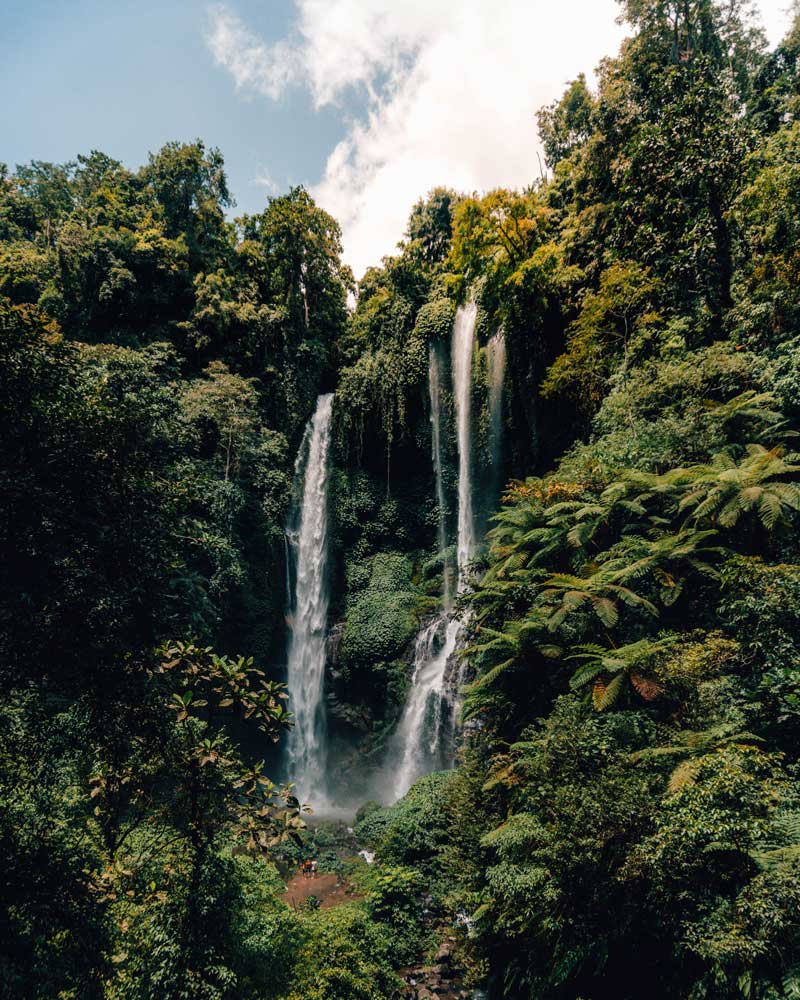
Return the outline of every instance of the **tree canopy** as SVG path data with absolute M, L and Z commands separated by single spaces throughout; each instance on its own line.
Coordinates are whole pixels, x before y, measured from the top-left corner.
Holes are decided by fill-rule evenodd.
M 544 157 L 524 189 L 462 192 L 436 186 L 412 206 L 402 242 L 357 283 L 342 258 L 342 230 L 302 186 L 268 199 L 261 213 L 236 217 L 221 153 L 201 142 L 167 144 L 137 170 L 94 150 L 69 162 L 0 166 L 0 403 L 4 428 L 0 477 L 0 663 L 0 981 L 4 994 L 42 1000 L 395 1000 L 454 978 L 499 1000 L 791 1000 L 800 994 L 800 449 L 799 21 L 771 52 L 746 0 L 622 0 L 618 12 L 630 35 L 598 68 L 596 88 L 582 74 L 536 116 Z M 338 781 L 381 799 L 413 673 L 417 638 L 450 592 L 462 470 L 470 470 L 478 545 L 454 606 L 461 642 L 448 670 L 459 712 L 455 768 L 422 777 L 398 803 L 366 802 L 350 824 L 309 823 L 308 808 L 280 778 L 283 736 L 293 723 L 285 688 L 288 590 L 293 584 L 286 533 L 305 427 L 320 393 L 335 392 L 330 467 L 325 712 Z M 449 365 L 454 316 L 469 302 L 478 317 L 468 366 L 471 439 L 463 462 Z M 282 894 L 296 862 L 311 856 L 346 885 L 338 906 L 287 906 Z

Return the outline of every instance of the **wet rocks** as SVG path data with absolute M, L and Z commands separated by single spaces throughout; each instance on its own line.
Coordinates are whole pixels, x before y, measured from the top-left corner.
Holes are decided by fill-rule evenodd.
M 454 941 L 450 938 L 446 938 L 441 943 L 435 957 L 435 961 L 438 963 L 449 962 L 452 960 L 452 956 L 454 945 Z
M 339 662 L 339 655 L 345 627 L 345 621 L 339 621 L 332 625 L 328 631 L 327 640 L 327 656 L 329 667 L 336 667 Z
M 439 944 L 433 964 L 410 967 L 400 970 L 399 974 L 406 986 L 397 993 L 398 1000 L 469 1000 L 473 992 L 463 987 L 462 972 L 453 962 L 453 954 L 455 946 L 455 938 L 447 937 Z

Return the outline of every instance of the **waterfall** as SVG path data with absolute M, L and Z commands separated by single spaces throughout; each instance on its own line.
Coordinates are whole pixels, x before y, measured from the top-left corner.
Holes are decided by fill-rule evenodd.
M 403 714 L 393 739 L 393 758 L 400 763 L 393 766 L 393 795 L 395 799 L 402 797 L 421 775 L 448 767 L 450 752 L 449 743 L 453 725 L 453 710 L 446 685 L 446 670 L 448 661 L 455 649 L 460 624 L 444 611 L 421 630 L 416 639 L 414 657 L 414 669 L 410 691 Z
M 285 576 L 285 598 L 288 618 L 291 614 L 293 609 L 294 600 L 292 582 L 292 557 L 291 550 L 293 543 L 295 536 L 292 535 L 291 530 L 287 525 L 284 535 L 284 554 Z M 289 541 L 292 536 L 293 541 Z
M 489 414 L 489 452 L 491 460 L 492 492 L 492 506 L 496 500 L 500 485 L 502 432 L 502 414 L 503 393 L 507 358 L 505 337 L 502 331 L 498 331 L 489 341 L 487 345 L 488 404 Z
M 455 692 L 448 678 L 448 664 L 457 646 L 461 623 L 452 616 L 452 587 L 445 554 L 447 549 L 441 443 L 441 358 L 439 350 L 432 345 L 429 352 L 429 390 L 431 406 L 432 451 L 439 516 L 438 545 L 444 561 L 443 602 L 439 615 L 422 628 L 416 639 L 411 687 L 403 713 L 391 743 L 392 792 L 395 799 L 400 798 L 421 775 L 450 765 L 456 709 Z M 453 331 L 451 354 L 459 461 L 457 590 L 462 591 L 465 581 L 465 573 L 475 549 L 475 528 L 473 507 L 471 402 L 473 345 L 478 306 L 471 302 L 457 311 Z
M 443 594 L 444 608 L 449 609 L 452 605 L 452 569 L 448 555 L 446 512 L 446 502 L 443 481 L 442 454 L 441 398 L 442 384 L 442 367 L 441 346 L 433 341 L 429 346 L 429 395 L 431 411 L 431 425 L 432 452 L 438 513 L 437 543 L 443 566 Z
M 457 310 L 452 339 L 452 355 L 453 383 L 456 411 L 456 422 L 459 464 L 457 560 L 459 591 L 463 588 L 469 563 L 473 555 L 475 546 L 475 528 L 472 492 L 472 448 L 471 425 L 472 357 L 477 313 L 477 305 L 472 301 Z
M 295 467 L 295 500 L 285 534 L 294 558 L 295 570 L 294 598 L 290 610 L 291 631 L 288 647 L 288 691 L 295 722 L 289 736 L 288 749 L 289 778 L 295 783 L 298 798 L 324 797 L 325 791 L 323 783 L 326 765 L 326 733 L 323 701 L 329 593 L 327 577 L 329 459 L 333 394 L 319 396 L 315 411 L 307 427 Z

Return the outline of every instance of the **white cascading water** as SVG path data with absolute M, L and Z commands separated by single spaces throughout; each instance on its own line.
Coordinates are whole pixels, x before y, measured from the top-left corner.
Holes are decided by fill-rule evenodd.
M 392 792 L 394 800 L 402 797 L 420 776 L 448 766 L 456 707 L 447 677 L 448 663 L 456 648 L 462 623 L 451 616 L 453 596 L 445 558 L 444 565 L 443 605 L 439 615 L 421 630 L 416 639 L 411 690 L 392 742 L 393 757 L 401 762 L 393 771 Z M 472 357 L 477 310 L 473 302 L 457 310 L 452 341 L 453 388 L 456 406 L 458 451 L 459 457 L 457 592 L 463 589 L 466 569 L 474 553 L 475 535 L 472 495 L 471 412 Z M 432 428 L 432 452 L 440 517 L 438 543 L 444 557 L 447 549 L 441 446 L 441 365 L 439 351 L 432 347 L 429 354 L 429 386 Z
M 414 669 L 411 688 L 402 716 L 393 740 L 394 751 L 399 757 L 399 764 L 393 771 L 393 798 L 397 799 L 403 796 L 417 779 L 423 775 L 447 766 L 450 752 L 448 735 L 452 732 L 453 712 L 446 683 L 447 662 L 455 649 L 460 623 L 450 617 L 449 612 L 443 611 L 420 631 L 416 640 L 414 654 Z
M 452 566 L 447 541 L 446 502 L 443 480 L 441 403 L 442 387 L 442 366 L 441 345 L 432 341 L 429 347 L 429 394 L 431 413 L 432 458 L 433 462 L 438 513 L 437 543 L 443 566 L 443 603 L 446 611 L 452 607 L 453 591 Z
M 471 424 L 472 362 L 475 329 L 477 317 L 477 305 L 472 301 L 457 310 L 452 337 L 452 353 L 453 385 L 455 401 L 459 466 L 457 559 L 459 592 L 465 586 L 469 564 L 475 549 L 475 525 L 472 494 L 472 447 Z
M 486 348 L 487 357 L 489 427 L 489 449 L 492 466 L 492 481 L 493 495 L 491 499 L 494 503 L 500 485 L 502 430 L 503 425 L 502 416 L 503 392 L 507 359 L 505 335 L 499 330 L 489 341 Z
M 295 467 L 296 500 L 286 532 L 295 565 L 294 594 L 290 609 L 291 632 L 289 637 L 287 680 L 290 708 L 294 715 L 294 724 L 288 740 L 288 776 L 295 785 L 295 792 L 301 800 L 325 800 L 326 734 L 323 698 L 325 673 L 329 595 L 327 573 L 328 527 L 328 488 L 333 394 L 319 396 L 314 414 L 308 424 Z

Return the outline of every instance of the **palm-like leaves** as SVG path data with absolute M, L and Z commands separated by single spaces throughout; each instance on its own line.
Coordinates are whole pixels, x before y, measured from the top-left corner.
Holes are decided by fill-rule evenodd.
M 512 507 L 506 506 L 494 517 L 495 526 L 489 533 L 488 538 L 491 544 L 492 563 L 484 581 L 488 583 L 517 575 L 518 571 L 527 569 L 534 563 L 544 563 L 566 545 L 566 533 L 559 524 L 552 524 L 540 500 L 527 496 Z
M 774 819 L 769 840 L 762 843 L 754 850 L 750 852 L 751 856 L 761 870 L 775 870 L 784 867 L 795 868 L 800 861 L 800 813 L 795 802 L 794 807 L 780 809 Z
M 630 606 L 642 609 L 653 615 L 658 611 L 652 603 L 618 581 L 618 572 L 614 566 L 601 566 L 594 574 L 584 578 L 566 574 L 555 574 L 547 579 L 542 592 L 545 598 L 556 598 L 559 604 L 548 619 L 548 628 L 556 630 L 572 612 L 588 604 L 605 628 L 611 628 L 617 624 L 619 617 L 618 601 Z
M 763 742 L 760 737 L 751 733 L 736 730 L 731 724 L 723 724 L 700 731 L 683 731 L 678 733 L 671 744 L 642 750 L 633 754 L 631 759 L 637 761 L 664 758 L 680 761 L 674 768 L 669 779 L 668 790 L 670 794 L 675 794 L 694 783 L 699 772 L 703 758 L 709 754 L 730 745 L 741 744 L 751 745 Z
M 607 631 L 615 630 L 625 607 L 652 617 L 677 601 L 692 575 L 713 579 L 718 575 L 713 565 L 726 550 L 719 543 L 719 533 L 737 525 L 743 516 L 755 517 L 770 531 L 800 508 L 800 457 L 753 444 L 739 461 L 722 452 L 706 464 L 674 469 L 662 475 L 627 469 L 599 492 L 577 483 L 531 479 L 514 487 L 490 531 L 491 564 L 473 600 L 480 640 L 467 654 L 478 654 L 483 675 L 472 686 L 473 696 L 491 686 L 510 667 L 523 661 L 531 650 L 547 651 L 546 635 L 572 624 L 574 614 L 588 611 L 591 615 L 577 618 L 577 627 L 585 629 L 593 616 Z M 657 692 L 653 682 L 632 667 L 609 665 L 595 674 L 595 702 L 600 708 L 612 705 L 628 683 L 639 684 L 644 698 Z M 769 398 L 747 393 L 726 405 L 721 417 L 769 420 L 778 416 L 767 411 Z
M 513 667 L 526 656 L 535 655 L 557 659 L 563 652 L 559 647 L 544 640 L 547 628 L 546 619 L 534 609 L 528 616 L 508 622 L 502 630 L 482 627 L 480 631 L 481 641 L 474 643 L 465 653 L 471 657 L 485 657 L 490 661 L 498 661 L 466 687 L 462 716 L 465 720 L 475 717 L 484 705 L 488 691 L 506 671 Z
M 473 644 L 470 648 L 470 653 L 479 654 L 502 655 L 505 659 L 471 685 L 474 690 L 491 683 L 493 676 L 510 666 L 525 649 L 529 648 L 547 656 L 557 656 L 561 650 L 551 644 L 540 641 L 545 627 L 545 621 L 534 614 L 525 618 L 511 621 L 503 631 L 484 627 L 480 630 L 483 641 Z
M 633 472 L 623 479 L 613 482 L 595 498 L 572 499 L 574 494 L 586 490 L 575 484 L 546 483 L 540 480 L 529 480 L 526 485 L 528 492 L 512 506 L 505 506 L 494 518 L 495 526 L 489 534 L 493 561 L 486 577 L 486 583 L 502 578 L 514 576 L 518 571 L 549 564 L 560 554 L 570 555 L 596 542 L 602 531 L 614 525 L 629 525 L 647 517 L 644 492 L 656 477 Z M 542 498 L 544 494 L 556 498 L 555 502 L 546 505 Z M 557 500 L 561 492 L 566 492 L 571 499 Z
M 702 576 L 716 577 L 716 571 L 707 560 L 717 557 L 722 550 L 719 546 L 706 544 L 712 539 L 716 539 L 716 532 L 712 530 L 697 530 L 684 528 L 673 534 L 654 533 L 656 537 L 627 536 L 608 553 L 602 556 L 605 568 L 612 572 L 617 583 L 623 585 L 650 575 L 658 588 L 658 597 L 664 605 L 669 606 L 675 603 L 682 591 L 688 569 L 692 569 Z
M 723 403 L 710 404 L 716 422 L 722 427 L 733 420 L 746 421 L 756 429 L 760 427 L 774 435 L 778 431 L 784 428 L 785 422 L 779 410 L 775 409 L 777 401 L 773 393 L 758 393 L 754 390 L 748 390 Z
M 584 549 L 596 541 L 603 531 L 615 524 L 632 526 L 647 518 L 647 510 L 644 504 L 645 497 L 639 493 L 638 485 L 628 481 L 617 481 L 603 491 L 595 502 L 571 503 L 559 504 L 548 511 L 550 524 L 561 531 L 572 549 Z
M 725 453 L 718 454 L 708 465 L 673 472 L 675 485 L 683 489 L 677 509 L 687 513 L 696 522 L 706 519 L 719 523 L 724 528 L 733 528 L 744 513 L 755 512 L 766 529 L 771 530 L 793 510 L 800 510 L 800 485 L 783 480 L 800 475 L 800 465 L 782 456 L 780 449 L 769 450 L 759 445 L 750 445 L 744 458 L 738 463 Z
M 593 684 L 592 697 L 594 706 L 600 711 L 606 710 L 615 704 L 625 687 L 630 685 L 647 701 L 654 700 L 663 690 L 662 685 L 651 676 L 655 666 L 674 643 L 674 639 L 670 637 L 657 641 L 645 639 L 613 649 L 591 644 L 576 647 L 581 651 L 570 655 L 568 659 L 582 662 L 570 681 L 571 688 L 576 691 Z

